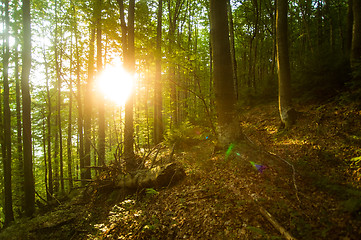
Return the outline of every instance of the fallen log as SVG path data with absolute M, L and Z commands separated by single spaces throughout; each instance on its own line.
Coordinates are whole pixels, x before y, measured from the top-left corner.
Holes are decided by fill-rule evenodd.
M 130 173 L 123 175 L 124 174 L 119 175 L 115 181 L 115 186 L 121 188 L 135 189 L 144 188 L 148 188 L 152 187 L 153 188 L 166 187 L 174 184 L 185 177 L 185 172 L 183 167 L 176 163 L 169 163 L 169 164 L 158 166 L 148 169 L 143 169 Z

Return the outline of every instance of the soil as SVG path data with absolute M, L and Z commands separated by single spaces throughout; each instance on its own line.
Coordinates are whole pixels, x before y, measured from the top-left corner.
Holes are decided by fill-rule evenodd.
M 175 185 L 158 189 L 150 188 L 131 193 L 121 189 L 100 187 L 100 181 L 89 185 L 82 194 L 62 204 L 51 211 L 30 220 L 25 219 L 4 230 L 0 235 L 0 239 L 285 239 L 284 235 L 261 213 L 260 209 L 266 210 L 278 224 L 296 239 L 360 239 L 361 233 L 361 111 L 357 106 L 342 106 L 333 101 L 323 105 L 295 106 L 298 113 L 296 125 L 286 131 L 278 131 L 279 121 L 276 103 L 260 105 L 242 111 L 241 123 L 244 135 L 244 139 L 214 153 L 214 142 L 204 129 L 202 135 L 199 127 L 195 133 L 196 142 L 186 138 L 174 153 L 173 160 L 183 165 L 186 171 L 186 177 Z M 169 152 L 162 153 L 165 157 Z

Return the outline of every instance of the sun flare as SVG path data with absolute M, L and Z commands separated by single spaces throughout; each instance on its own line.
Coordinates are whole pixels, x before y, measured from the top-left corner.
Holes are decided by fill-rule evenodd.
M 104 96 L 104 98 L 112 101 L 119 105 L 124 105 L 127 100 L 131 94 L 133 88 L 133 84 L 134 78 L 125 70 L 121 64 L 112 64 L 114 65 L 109 65 L 105 67 L 105 68 L 99 76 L 96 81 L 96 86 Z

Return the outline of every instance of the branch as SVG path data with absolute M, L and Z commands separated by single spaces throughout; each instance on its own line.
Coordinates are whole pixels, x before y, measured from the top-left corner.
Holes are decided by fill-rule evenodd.
M 249 142 L 257 148 L 262 152 L 277 158 L 281 160 L 290 166 L 291 166 L 293 174 L 293 184 L 295 189 L 296 197 L 299 202 L 301 202 L 298 195 L 298 188 L 296 182 L 296 176 L 295 178 L 296 173 L 295 169 L 293 164 L 292 164 L 286 160 L 275 154 L 276 153 L 268 152 L 268 151 L 263 149 L 253 142 L 247 135 L 243 133 L 243 134 Z

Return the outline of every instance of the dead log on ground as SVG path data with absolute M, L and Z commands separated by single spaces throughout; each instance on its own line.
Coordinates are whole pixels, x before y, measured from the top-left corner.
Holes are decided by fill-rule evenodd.
M 119 175 L 114 183 L 116 187 L 132 189 L 147 188 L 153 188 L 166 187 L 174 184 L 185 177 L 185 172 L 183 167 L 176 163 L 170 163 L 162 166 L 158 166 L 148 169 L 143 169 L 124 175 Z

